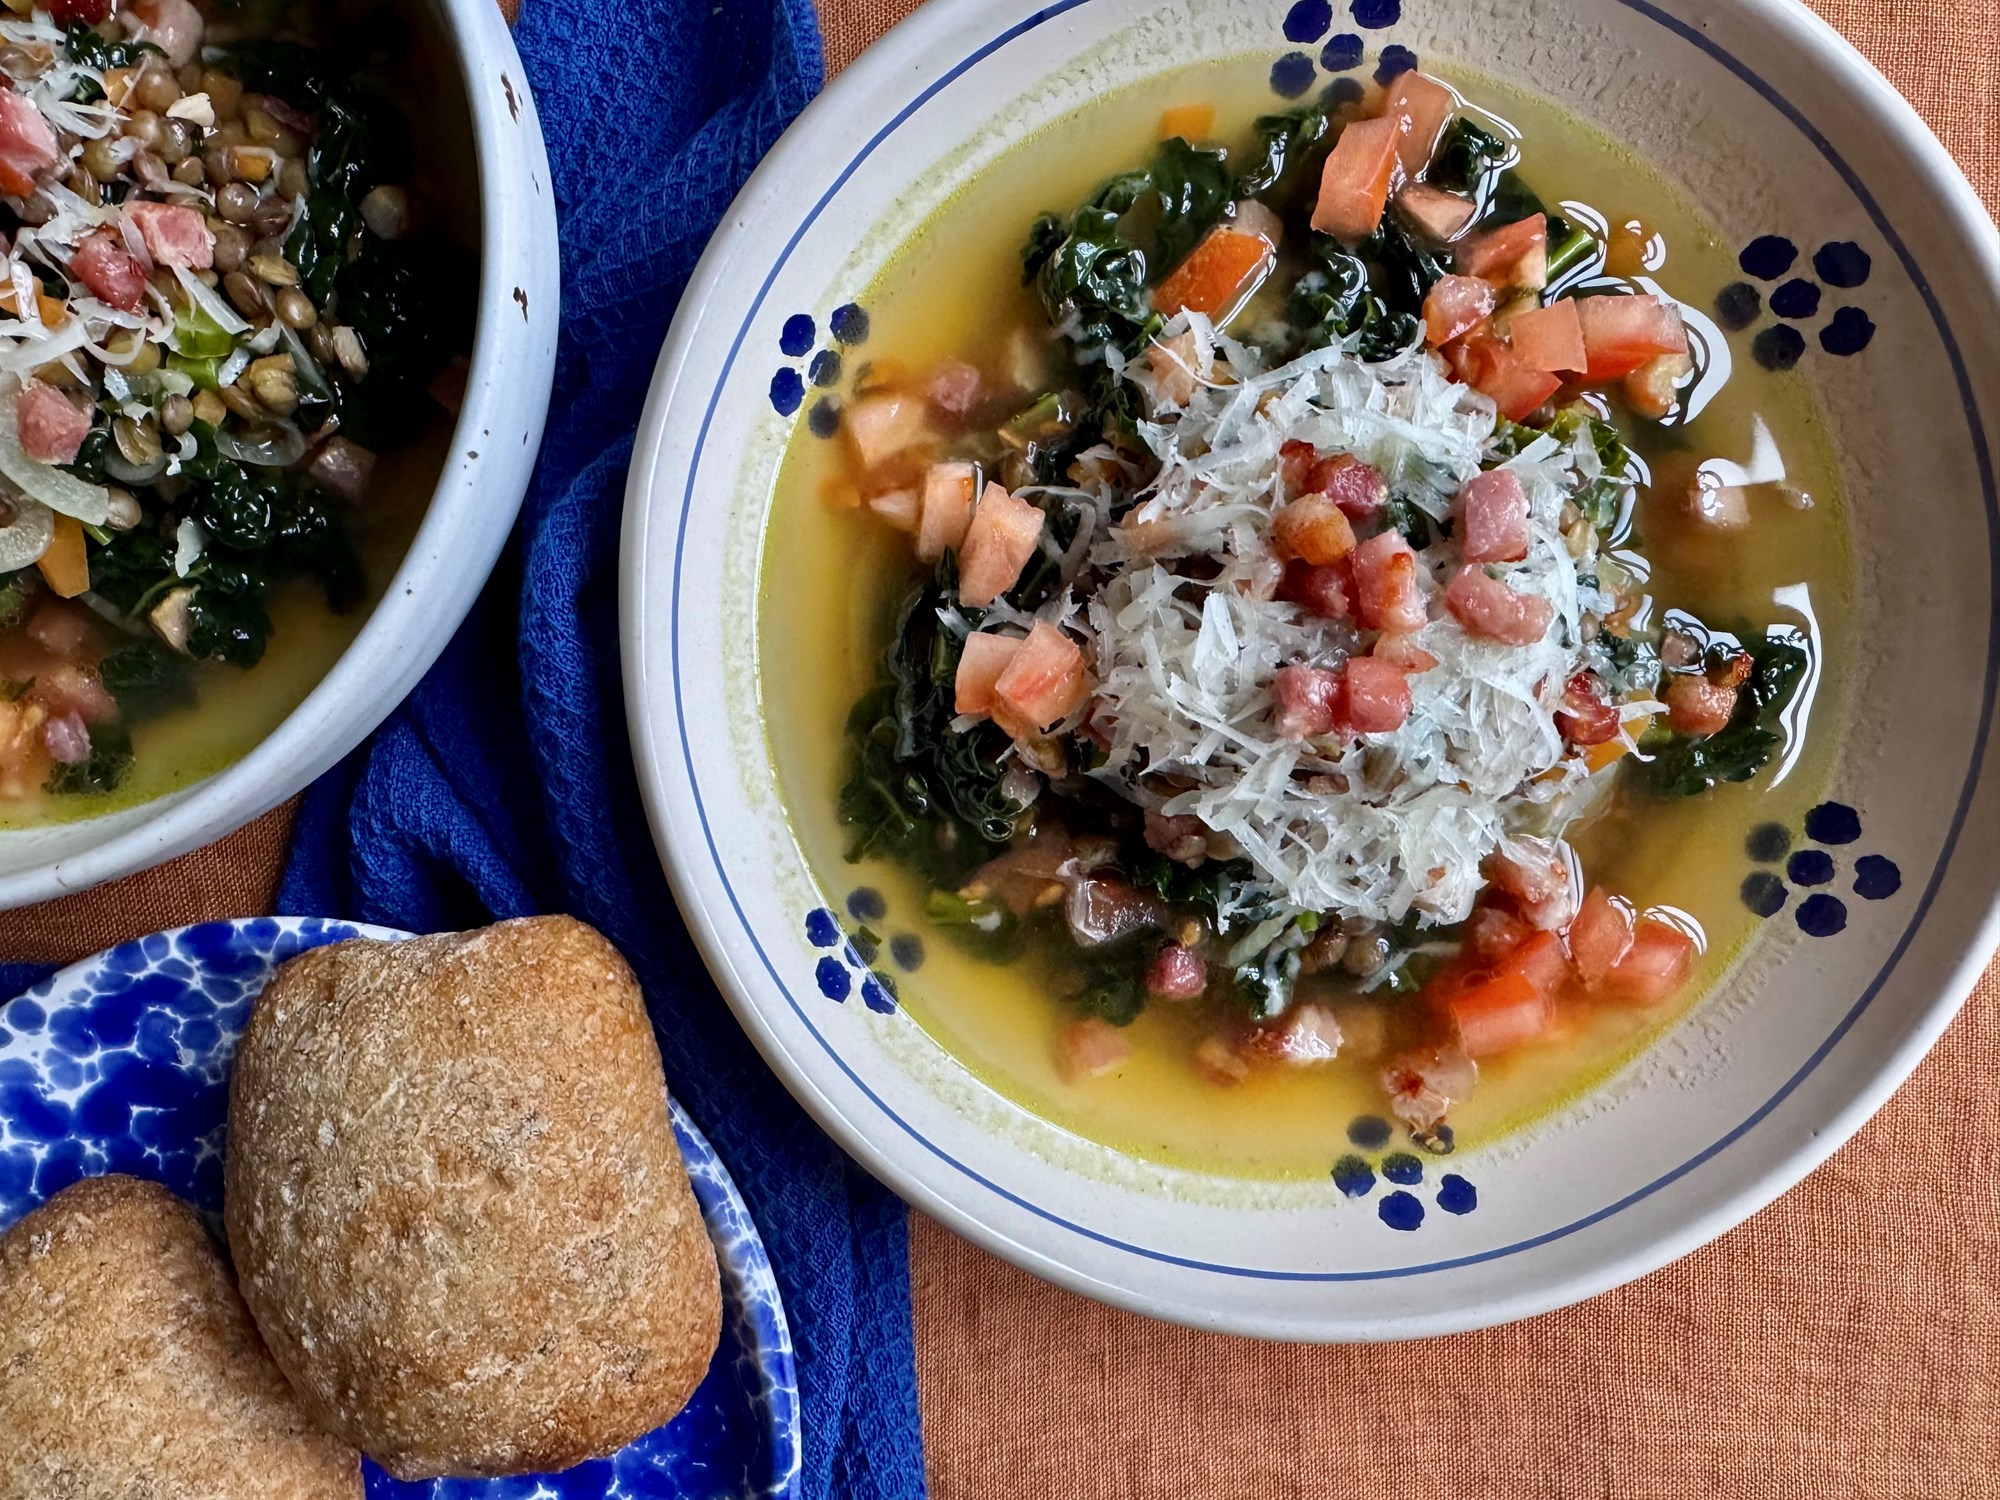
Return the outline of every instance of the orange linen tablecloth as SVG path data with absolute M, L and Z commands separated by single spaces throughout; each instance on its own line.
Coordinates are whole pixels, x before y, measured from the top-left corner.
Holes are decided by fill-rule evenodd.
M 919 1381 L 933 1490 L 943 1500 L 1664 1500 L 1996 1500 L 2000 1495 L 2000 966 L 1996 966 L 1919 1071 L 1860 1135 L 1793 1192 L 1711 1246 L 1645 1279 L 1583 1305 L 1505 1328 L 1413 1344 L 1338 1348 L 1262 1344 L 1170 1328 L 1086 1301 L 1013 1270 L 919 1215 L 912 1250 Z M 1992 208 L 2000 201 L 2000 0 L 1818 0 L 1814 3 L 1914 101 Z M 291 816 L 286 808 L 212 847 L 115 886 L 0 917 L 0 958 L 64 960 L 179 921 L 268 911 Z M 914 0 L 820 0 L 830 74 L 914 7 Z

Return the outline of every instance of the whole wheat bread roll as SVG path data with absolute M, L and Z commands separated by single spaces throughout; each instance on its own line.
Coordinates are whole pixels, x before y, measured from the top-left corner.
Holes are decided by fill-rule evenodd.
M 719 1338 L 720 1300 L 716 1263 L 671 1128 L 660 1056 L 633 974 L 605 938 L 574 920 L 551 916 L 404 942 L 351 941 L 313 950 L 283 964 L 255 1006 L 234 1065 L 224 1215 L 245 1298 L 275 1358 L 314 1417 L 401 1478 L 550 1471 L 615 1450 L 674 1416 L 702 1378 Z
M 104 1176 L 73 1183 L 0 1235 L 0 1496 L 7 1500 L 149 1500 L 198 1495 L 205 1500 L 361 1500 L 360 1455 L 312 1425 L 259 1339 L 219 1249 L 191 1210 L 164 1187 L 127 1176 Z

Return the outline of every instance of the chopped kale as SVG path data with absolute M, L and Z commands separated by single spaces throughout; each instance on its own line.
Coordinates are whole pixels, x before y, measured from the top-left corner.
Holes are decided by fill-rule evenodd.
M 1742 649 L 1752 660 L 1751 675 L 1739 690 L 1736 709 L 1728 724 L 1716 734 L 1698 739 L 1673 735 L 1657 752 L 1646 770 L 1647 784 L 1660 796 L 1698 795 L 1720 783 L 1747 781 L 1767 764 L 1783 741 L 1782 716 L 1794 697 L 1809 664 L 1806 650 L 1794 638 L 1744 635 Z
M 1373 361 L 1386 360 L 1417 344 L 1422 336 L 1420 296 L 1417 309 L 1395 309 L 1372 288 L 1369 263 L 1330 237 L 1315 232 L 1310 235 L 1305 254 L 1307 268 L 1288 297 L 1287 312 L 1297 348 L 1304 351 L 1355 338 L 1358 357 Z
M 1253 124 L 1258 143 L 1237 179 L 1235 191 L 1237 197 L 1287 199 L 1302 180 L 1311 178 L 1304 168 L 1313 150 L 1327 135 L 1330 121 L 1325 111 L 1315 107 L 1261 117 Z
M 1148 263 L 1144 251 L 1120 232 L 1120 221 L 1138 203 L 1150 185 L 1149 173 L 1134 172 L 1112 179 L 1072 214 L 1066 225 L 1053 215 L 1036 222 L 1023 253 L 1024 279 L 1035 286 L 1051 326 L 1063 331 L 1081 350 L 1090 351 L 1112 346 L 1129 353 L 1142 345 L 1161 323 L 1146 297 Z
M 1254 868 L 1247 859 L 1209 860 L 1191 868 L 1140 844 L 1121 853 L 1118 863 L 1127 879 L 1138 888 L 1154 893 L 1172 906 L 1203 917 L 1218 935 L 1227 935 L 1237 924 L 1266 920 L 1276 909 L 1269 904 L 1242 910 L 1241 892 L 1256 880 Z
M 99 675 L 104 686 L 118 701 L 122 715 L 127 719 L 171 710 L 193 702 L 192 674 L 188 659 L 157 641 L 141 640 L 112 651 L 99 662 Z
M 1443 190 L 1463 194 L 1477 194 L 1488 178 L 1511 153 L 1506 142 L 1461 115 L 1446 130 L 1425 174 L 1427 183 Z
M 79 21 L 69 25 L 65 32 L 64 51 L 70 61 L 99 70 L 131 68 L 148 53 L 164 55 L 160 48 L 149 42 L 131 40 L 111 41 L 87 24 Z M 87 104 L 100 102 L 105 96 L 101 87 L 90 78 L 79 78 L 69 96 L 69 102 Z
M 1177 137 L 1161 142 L 1149 175 L 1159 208 L 1159 220 L 1154 239 L 1152 264 L 1164 273 L 1180 263 L 1210 227 L 1220 221 L 1234 194 L 1227 153 L 1221 148 L 1195 148 Z
M 45 785 L 49 792 L 62 795 L 105 794 L 115 790 L 131 766 L 133 753 L 130 735 L 122 723 L 114 721 L 91 726 L 91 753 L 87 760 L 75 764 L 56 763 Z
M 1609 692 L 1615 697 L 1635 692 L 1651 692 L 1658 684 L 1661 668 L 1656 649 L 1646 640 L 1605 630 L 1590 645 L 1591 667 Z

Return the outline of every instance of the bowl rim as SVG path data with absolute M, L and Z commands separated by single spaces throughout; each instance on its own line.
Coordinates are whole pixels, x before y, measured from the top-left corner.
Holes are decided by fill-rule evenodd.
M 787 1000 L 791 992 L 742 912 L 711 909 L 704 887 L 716 881 L 733 904 L 729 878 L 708 861 L 714 836 L 692 784 L 683 699 L 673 690 L 681 744 L 668 742 L 669 725 L 649 713 L 646 621 L 663 610 L 678 624 L 677 606 L 647 598 L 645 543 L 670 408 L 714 290 L 729 282 L 754 236 L 750 206 L 782 196 L 775 190 L 817 151 L 812 132 L 860 141 L 852 126 L 871 95 L 914 80 L 923 90 L 867 140 L 819 201 L 823 208 L 861 159 L 951 78 L 1023 33 L 1090 0 L 1056 0 L 1006 26 L 996 20 L 983 45 L 941 75 L 907 59 L 959 55 L 963 21 L 975 0 L 935 0 L 890 31 L 823 92 L 753 173 L 695 271 L 657 363 L 628 479 L 621 558 L 621 618 L 628 721 L 645 810 L 668 881 L 715 980 L 763 1056 L 806 1109 L 848 1152 L 912 1203 L 1000 1257 L 1081 1294 L 1152 1317 L 1269 1338 L 1355 1341 L 1426 1336 L 1491 1326 L 1572 1304 L 1648 1273 L 1712 1241 L 1795 1185 L 1851 1137 L 1911 1073 L 1958 1011 L 2000 945 L 2000 890 L 1988 897 L 1974 936 L 1898 1043 L 1878 1056 L 1841 1104 L 1757 1175 L 1629 1251 L 1604 1255 L 1459 1314 L 1324 1319 L 1306 1329 L 1293 1317 L 1209 1313 L 1141 1288 L 1099 1279 L 1077 1264 L 1016 1240 L 977 1213 L 979 1188 L 1082 1238 L 1125 1253 L 1175 1263 L 1174 1256 L 1117 1240 L 1026 1201 L 949 1154 L 875 1094 L 808 1019 L 803 1024 L 873 1108 L 975 1191 L 949 1195 L 904 1163 L 797 1063 L 752 990 L 768 982 Z M 1709 0 L 1710 8 L 1736 12 L 1819 61 L 1946 205 L 1945 236 L 1964 246 L 1973 271 L 2000 303 L 2000 231 L 1955 162 L 1908 101 L 1830 24 L 1791 0 Z M 1437 1270 L 1525 1251 L 1593 1224 L 1695 1170 L 1770 1115 L 1847 1035 L 1923 924 L 1980 783 L 1993 717 L 1997 656 L 1989 648 L 1984 706 L 1956 819 L 1918 910 L 1879 973 L 1823 1043 L 1774 1096 L 1720 1140 L 1646 1187 L 1568 1226 L 1472 1257 L 1371 1273 L 1274 1273 L 1185 1262 L 1207 1272 L 1310 1281 L 1372 1279 Z M 1780 110 L 1844 179 L 1906 267 L 1935 315 L 1938 306 L 1912 255 L 1853 169 L 1778 90 L 1697 27 L 1645 0 L 1614 0 L 1702 50 Z M 1966 401 L 1990 525 L 1996 513 L 1994 464 L 1962 361 L 1955 372 Z M 687 505 L 682 500 L 657 508 L 684 531 Z M 695 816 L 687 817 L 674 805 L 681 790 L 691 791 Z M 1990 639 L 2000 644 L 2000 597 L 1995 597 Z M 1955 342 L 1941 315 L 1937 323 L 1956 359 Z
M 130 823 L 72 853 L 0 876 L 0 910 L 55 898 L 146 869 L 233 832 L 298 793 L 361 743 L 417 684 L 470 611 L 511 532 L 538 452 L 553 381 L 559 306 L 559 254 L 549 169 L 535 104 L 510 32 L 493 0 L 424 0 L 440 19 L 467 98 L 480 203 L 481 252 L 476 325 L 465 398 L 422 521 L 368 618 L 334 664 L 274 730 L 241 758 L 183 790 L 101 816 Z M 24 839 L 49 832 L 40 826 L 18 831 Z M 95 817 L 56 827 L 88 829 Z

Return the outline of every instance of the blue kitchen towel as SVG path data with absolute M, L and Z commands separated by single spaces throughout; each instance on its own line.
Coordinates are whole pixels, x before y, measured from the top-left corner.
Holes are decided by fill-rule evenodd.
M 758 1058 L 709 978 L 677 914 L 648 835 L 629 758 L 617 656 L 617 553 L 624 481 L 642 398 L 676 301 L 709 234 L 753 166 L 821 84 L 823 60 L 809 0 L 527 0 L 517 36 L 547 137 L 560 223 L 564 324 L 547 435 L 516 538 L 474 613 L 414 694 L 364 746 L 306 795 L 279 908 L 433 931 L 537 912 L 570 911 L 597 926 L 627 954 L 646 987 L 672 1088 L 726 1161 L 756 1217 L 779 1276 L 796 1343 L 804 1435 L 803 1499 L 908 1500 L 925 1492 L 915 1390 L 905 1210 L 815 1127 Z

